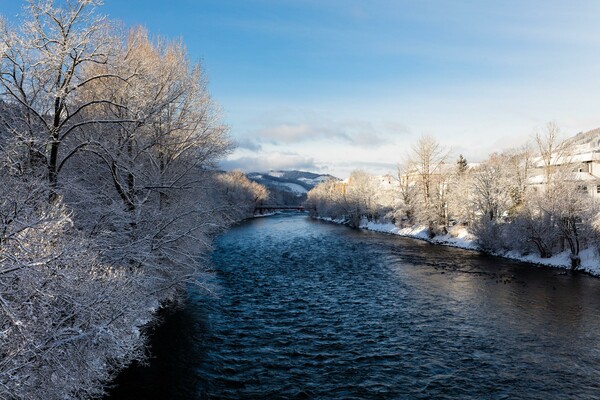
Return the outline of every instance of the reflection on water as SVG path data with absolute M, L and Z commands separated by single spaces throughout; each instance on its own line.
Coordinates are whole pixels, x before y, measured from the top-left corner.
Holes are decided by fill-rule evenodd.
M 583 275 L 562 275 L 561 271 L 534 267 L 458 249 L 435 246 L 419 241 L 359 231 L 311 220 L 297 213 L 249 221 L 231 230 L 219 239 L 214 254 L 214 274 L 210 277 L 212 294 L 193 290 L 187 307 L 169 317 L 153 339 L 155 358 L 147 368 L 132 368 L 120 377 L 113 399 L 335 398 L 339 399 L 420 398 L 500 399 L 599 398 L 600 389 L 600 280 Z

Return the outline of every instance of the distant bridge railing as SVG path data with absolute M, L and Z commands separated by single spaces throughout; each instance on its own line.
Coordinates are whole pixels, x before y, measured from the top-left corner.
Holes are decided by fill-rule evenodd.
M 279 205 L 261 205 L 255 207 L 255 211 L 260 211 L 258 212 L 267 211 L 289 210 L 304 211 L 306 209 L 302 206 Z

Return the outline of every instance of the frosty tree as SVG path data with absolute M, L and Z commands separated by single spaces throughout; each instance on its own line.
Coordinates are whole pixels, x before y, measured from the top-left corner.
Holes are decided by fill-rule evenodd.
M 231 148 L 227 127 L 221 122 L 219 110 L 210 97 L 202 67 L 191 63 L 182 43 L 152 37 L 143 29 L 121 30 L 97 14 L 98 0 L 28 0 L 25 5 L 23 22 L 17 30 L 0 21 L 0 398 L 88 399 L 102 396 L 105 383 L 132 360 L 143 359 L 145 340 L 140 328 L 152 320 L 158 307 L 181 300 L 187 284 L 194 281 L 210 248 L 212 236 L 243 215 L 230 212 L 229 208 L 253 209 L 255 202 L 267 195 L 263 187 L 230 188 L 250 195 L 227 197 L 214 166 Z M 229 185 L 246 185 L 240 179 Z
M 414 145 L 408 161 L 409 168 L 408 172 L 409 178 L 413 180 L 418 190 L 418 206 L 415 208 L 419 221 L 428 225 L 430 230 L 432 236 L 439 225 L 445 225 L 447 218 L 447 208 L 446 210 L 448 184 L 447 180 L 448 176 L 446 172 L 443 168 L 448 156 L 448 152 L 432 136 L 422 136 Z
M 33 156 L 42 160 L 46 166 L 51 197 L 56 198 L 60 165 L 64 156 L 61 152 L 62 144 L 76 130 L 95 124 L 114 123 L 86 112 L 90 107 L 104 103 L 117 107 L 122 106 L 106 98 L 96 96 L 83 101 L 81 95 L 97 79 L 126 80 L 130 77 L 117 74 L 90 74 L 89 65 L 105 65 L 110 61 L 112 36 L 108 33 L 108 27 L 103 17 L 97 15 L 95 11 L 100 2 L 96 0 L 67 0 L 57 6 L 54 1 L 28 0 L 25 7 L 26 17 L 19 30 L 10 29 L 4 24 L 0 39 L 5 47 L 1 65 L 0 84 L 7 99 L 17 104 L 23 109 L 22 121 L 27 130 L 17 133 L 22 144 L 28 147 L 32 158 L 29 162 L 34 163 Z

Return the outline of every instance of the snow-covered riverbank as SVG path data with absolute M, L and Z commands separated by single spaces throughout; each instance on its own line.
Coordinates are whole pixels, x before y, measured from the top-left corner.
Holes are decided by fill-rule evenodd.
M 433 244 L 449 246 L 478 251 L 482 251 L 477 244 L 475 236 L 471 234 L 463 227 L 457 227 L 451 228 L 448 234 L 429 238 L 427 227 L 423 226 L 416 226 L 400 228 L 391 223 L 381 223 L 363 220 L 359 226 L 360 229 L 418 239 L 427 241 Z M 535 264 L 570 270 L 571 262 L 570 256 L 568 251 L 556 254 L 549 258 L 542 258 L 535 254 L 523 255 L 519 254 L 515 251 L 510 251 L 503 253 L 496 253 L 492 255 Z M 580 252 L 581 263 L 580 270 L 584 271 L 592 275 L 600 277 L 600 256 L 597 250 L 593 249 L 585 249 Z M 321 218 L 317 218 L 320 220 L 345 225 L 346 221 L 341 219 Z

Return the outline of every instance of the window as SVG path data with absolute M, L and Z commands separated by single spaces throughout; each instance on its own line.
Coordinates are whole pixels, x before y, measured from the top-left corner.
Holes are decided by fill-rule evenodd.
M 597 185 L 596 190 L 596 192 L 600 194 L 600 185 Z

